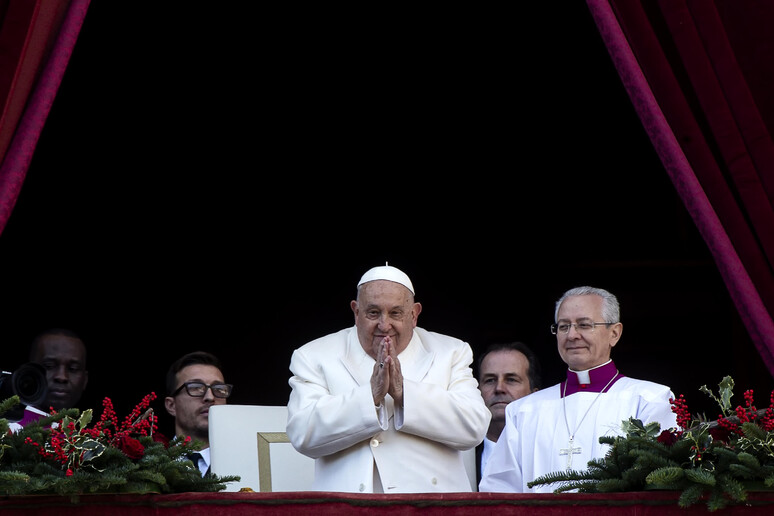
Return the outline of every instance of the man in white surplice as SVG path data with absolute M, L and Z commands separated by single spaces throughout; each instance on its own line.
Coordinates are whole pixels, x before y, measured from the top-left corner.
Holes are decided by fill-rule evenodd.
M 530 490 L 527 483 L 545 474 L 567 470 L 584 471 L 591 459 L 603 458 L 610 446 L 598 443 L 601 435 L 622 435 L 621 423 L 633 416 L 646 424 L 652 421 L 658 422 L 663 430 L 678 426 L 669 400 L 675 396 L 669 387 L 652 382 L 630 378 L 623 375 L 610 358 L 612 348 L 618 343 L 622 333 L 619 303 L 614 295 L 605 290 L 591 287 L 578 287 L 568 291 L 556 302 L 555 323 L 550 330 L 556 335 L 559 354 L 568 367 L 566 380 L 514 401 L 507 406 L 505 427 L 482 474 L 479 490 L 483 492 L 551 492 L 559 486 L 552 484 L 539 485 Z

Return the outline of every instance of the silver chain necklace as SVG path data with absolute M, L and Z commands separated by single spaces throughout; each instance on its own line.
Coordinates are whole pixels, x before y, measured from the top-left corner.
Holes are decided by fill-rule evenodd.
M 616 369 L 616 373 L 613 377 L 597 395 L 587 409 L 580 421 L 577 425 L 574 432 L 570 431 L 566 410 L 566 387 L 569 382 L 566 379 L 562 393 L 563 409 L 563 413 L 565 422 L 569 437 L 568 447 L 564 449 L 560 448 L 560 455 L 567 455 L 567 460 L 566 469 L 570 470 L 572 466 L 572 456 L 575 454 L 579 454 L 583 451 L 580 446 L 574 448 L 574 437 L 588 413 L 594 404 L 619 375 L 619 371 Z

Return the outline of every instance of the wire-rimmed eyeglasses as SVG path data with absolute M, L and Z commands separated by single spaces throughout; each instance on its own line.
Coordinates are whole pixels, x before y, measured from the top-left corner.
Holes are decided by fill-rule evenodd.
M 551 333 L 555 334 L 559 333 L 568 334 L 573 325 L 578 333 L 593 332 L 595 326 L 600 325 L 611 325 L 616 323 L 606 322 L 599 322 L 583 321 L 585 322 L 573 323 L 564 323 L 552 324 L 550 328 Z
M 216 383 L 209 385 L 202 382 L 192 382 L 184 382 L 179 388 L 174 391 L 170 396 L 173 397 L 180 393 L 184 388 L 189 396 L 196 397 L 203 397 L 206 393 L 207 389 L 211 389 L 214 396 L 218 398 L 228 398 L 232 391 L 234 385 L 222 383 Z

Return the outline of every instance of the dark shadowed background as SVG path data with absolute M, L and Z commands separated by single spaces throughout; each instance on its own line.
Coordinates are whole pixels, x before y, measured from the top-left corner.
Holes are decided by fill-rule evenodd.
M 682 204 L 636 116 L 585 4 L 440 8 L 209 5 L 203 9 L 93 1 L 15 209 L 0 239 L 0 266 L 5 273 L 0 336 L 7 352 L 0 367 L 9 370 L 26 361 L 27 346 L 37 331 L 61 325 L 81 333 L 89 348 L 90 385 L 80 408 L 101 409 L 102 397 L 112 397 L 121 417 L 152 390 L 163 399 L 165 370 L 178 355 L 203 348 L 223 359 L 227 381 L 236 384 L 232 404 L 285 404 L 291 350 L 314 338 L 354 323 L 349 305 L 362 272 L 387 261 L 410 275 L 423 305 L 420 326 L 467 340 L 476 352 L 494 340 L 523 340 L 535 348 L 544 365 L 546 386 L 560 381 L 565 373 L 549 330 L 556 300 L 567 288 L 587 284 L 609 289 L 620 298 L 625 333 L 612 355 L 624 374 L 665 383 L 686 396 L 690 408 L 716 416 L 717 408 L 697 389 L 704 384 L 714 389 L 725 374 L 733 375 L 739 390 L 754 388 L 761 404 L 774 384 L 743 327 L 708 250 Z M 169 423 L 160 398 L 155 405 L 167 433 Z

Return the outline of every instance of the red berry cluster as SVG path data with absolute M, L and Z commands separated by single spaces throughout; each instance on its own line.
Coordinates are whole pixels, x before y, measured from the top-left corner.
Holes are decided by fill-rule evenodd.
M 678 435 L 681 435 L 684 431 L 689 429 L 691 425 L 692 419 L 690 412 L 688 409 L 686 401 L 683 394 L 680 394 L 677 399 L 671 398 L 670 397 L 671 411 L 676 414 L 677 425 L 683 430 L 678 431 Z
M 748 422 L 756 424 L 764 430 L 768 432 L 774 429 L 774 391 L 771 394 L 769 400 L 771 405 L 764 411 L 760 413 L 754 404 L 753 391 L 748 390 L 744 392 L 745 406 L 736 406 L 735 413 L 738 422 L 730 420 L 721 414 L 717 419 L 718 425 L 728 432 L 742 436 L 741 424 Z
M 26 444 L 36 447 L 39 454 L 45 458 L 61 463 L 63 467 L 67 467 L 66 476 L 72 476 L 73 470 L 84 465 L 86 454 L 81 446 L 74 446 L 85 437 L 101 442 L 105 446 L 112 446 L 119 449 L 130 459 L 140 459 L 144 454 L 144 447 L 136 437 L 152 435 L 157 428 L 158 418 L 149 407 L 150 403 L 156 399 L 156 394 L 152 393 L 145 396 L 142 400 L 124 420 L 119 426 L 111 398 L 103 399 L 103 411 L 99 421 L 91 428 L 77 428 L 76 421 L 65 418 L 66 424 L 52 424 L 47 442 L 42 445 L 29 438 L 25 439 Z
M 715 438 L 726 441 L 731 434 L 744 435 L 740 425 L 746 422 L 754 423 L 767 432 L 774 430 L 774 390 L 770 395 L 769 400 L 770 406 L 763 412 L 758 411 L 754 403 L 753 390 L 748 390 L 744 392 L 745 405 L 736 407 L 734 411 L 736 420 L 731 420 L 722 414 L 718 415 L 717 419 L 718 431 L 711 432 Z M 682 430 L 678 432 L 678 436 L 691 427 L 692 418 L 682 393 L 677 399 L 673 398 L 669 400 L 672 407 L 672 412 L 676 414 L 677 423 Z

